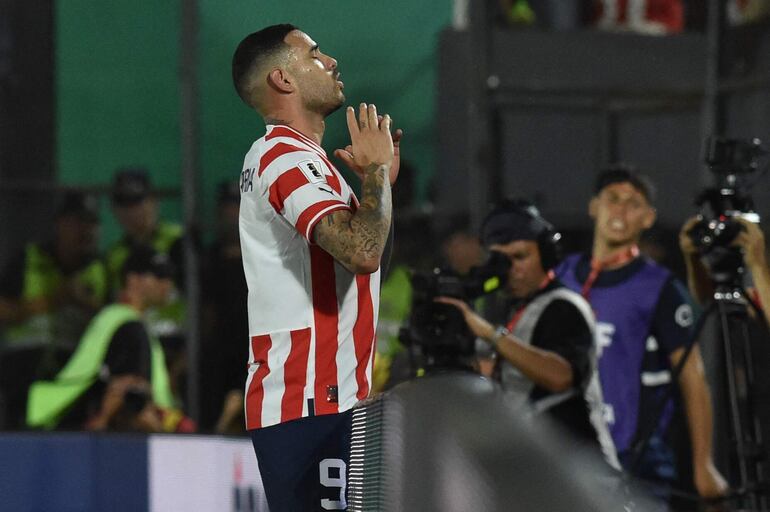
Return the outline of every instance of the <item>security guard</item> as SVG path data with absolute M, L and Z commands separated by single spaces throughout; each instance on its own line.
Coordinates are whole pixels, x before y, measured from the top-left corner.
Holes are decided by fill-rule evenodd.
M 22 427 L 27 388 L 33 379 L 54 375 L 71 354 L 91 317 L 105 303 L 107 296 L 107 281 L 106 268 L 97 253 L 99 223 L 97 199 L 81 192 L 69 191 L 62 195 L 55 210 L 53 239 L 43 243 L 31 242 L 8 264 L 0 279 L 0 334 L 0 427 L 10 429 Z
M 56 210 L 54 238 L 46 243 L 29 243 L 18 257 L 11 261 L 0 280 L 0 322 L 6 325 L 3 350 L 46 345 L 54 342 L 63 348 L 73 349 L 90 317 L 105 303 L 107 291 L 105 268 L 97 253 L 98 235 L 98 206 L 95 197 L 71 190 L 63 195 Z
M 158 212 L 158 201 L 147 170 L 142 168 L 128 168 L 118 170 L 114 178 L 111 197 L 113 212 L 124 231 L 124 236 L 107 250 L 107 264 L 114 297 L 118 287 L 122 266 L 129 254 L 135 247 L 143 245 L 152 247 L 155 252 L 168 256 L 175 268 L 174 283 L 169 301 L 163 307 L 151 307 L 143 314 L 147 327 L 161 341 L 168 364 L 175 396 L 179 397 L 183 395 L 181 387 L 186 368 L 185 345 L 185 302 L 181 292 L 183 280 L 183 229 L 180 225 L 160 220 Z
M 124 262 L 122 283 L 118 302 L 107 305 L 91 321 L 77 349 L 65 366 L 52 381 L 36 381 L 30 388 L 27 409 L 27 426 L 35 428 L 80 428 L 100 410 L 104 393 L 111 380 L 123 375 L 133 375 L 150 380 L 153 401 L 161 407 L 171 407 L 172 399 L 168 374 L 162 348 L 156 338 L 148 332 L 142 321 L 142 315 L 149 307 L 162 305 L 168 298 L 172 287 L 173 268 L 167 256 L 145 247 L 137 247 Z

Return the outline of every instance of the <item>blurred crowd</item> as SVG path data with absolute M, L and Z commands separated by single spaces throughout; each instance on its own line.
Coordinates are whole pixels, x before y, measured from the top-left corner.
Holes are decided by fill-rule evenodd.
M 515 27 L 532 26 L 554 30 L 568 30 L 583 27 L 594 27 L 600 30 L 621 31 L 653 35 L 673 34 L 688 31 L 704 31 L 706 26 L 708 2 L 700 0 L 500 0 L 499 20 L 501 24 Z M 730 25 L 741 25 L 756 22 L 767 18 L 770 13 L 770 4 L 765 0 L 728 0 L 727 20 Z
M 223 183 L 217 190 L 217 221 L 212 242 L 200 249 L 203 255 L 201 328 L 203 335 L 200 376 L 202 382 L 201 413 L 197 423 L 186 415 L 187 360 L 185 335 L 187 310 L 184 298 L 184 266 L 183 241 L 188 235 L 181 225 L 160 218 L 159 197 L 147 169 L 129 168 L 116 171 L 110 190 L 111 210 L 121 229 L 120 238 L 101 252 L 99 197 L 71 188 L 57 196 L 51 239 L 30 241 L 13 255 L 0 274 L 0 429 L 10 430 L 27 428 L 112 430 L 158 432 L 243 432 L 242 392 L 247 358 L 246 287 L 241 264 L 238 225 L 239 190 L 236 183 Z

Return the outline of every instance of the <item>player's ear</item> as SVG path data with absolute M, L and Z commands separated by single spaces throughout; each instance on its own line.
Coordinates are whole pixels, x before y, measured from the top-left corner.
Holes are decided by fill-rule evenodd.
M 598 196 L 593 196 L 589 202 L 588 209 L 588 213 L 591 219 L 596 219 L 597 215 L 598 207 L 598 203 L 599 199 Z
M 267 81 L 269 86 L 278 92 L 287 94 L 293 92 L 295 88 L 292 77 L 282 68 L 275 68 L 267 75 Z
M 655 223 L 657 216 L 657 212 L 655 208 L 651 206 L 648 206 L 647 211 L 643 219 L 643 225 L 644 229 L 649 229 Z

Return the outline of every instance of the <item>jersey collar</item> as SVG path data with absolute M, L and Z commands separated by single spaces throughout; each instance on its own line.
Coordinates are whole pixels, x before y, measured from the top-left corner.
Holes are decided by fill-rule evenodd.
M 321 153 L 326 157 L 326 153 L 324 149 L 310 138 L 300 132 L 292 127 L 288 125 L 282 124 L 270 124 L 266 126 L 268 135 L 270 134 L 274 128 L 278 128 L 278 127 L 286 129 L 292 132 L 295 136 L 294 138 L 298 139 L 302 142 L 310 146 L 315 150 Z

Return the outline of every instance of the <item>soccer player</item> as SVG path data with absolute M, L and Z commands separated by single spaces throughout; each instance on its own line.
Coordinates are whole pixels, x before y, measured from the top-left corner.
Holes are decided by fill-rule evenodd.
M 361 104 L 357 114 L 351 106 L 345 111 L 352 144 L 334 153 L 361 178 L 361 199 L 357 198 L 321 147 L 326 117 L 340 107 L 345 99 L 336 60 L 325 54 L 309 36 L 290 24 L 270 26 L 244 38 L 234 53 L 232 69 L 234 84 L 241 99 L 264 118 L 267 133 L 255 142 L 245 157 L 241 178 L 240 234 L 248 294 L 250 356 L 246 388 L 245 413 L 271 512 L 345 510 L 352 406 L 369 395 L 380 278 L 380 263 L 391 226 L 391 186 L 398 175 L 400 130 L 391 135 L 391 117 L 378 115 L 375 105 Z

